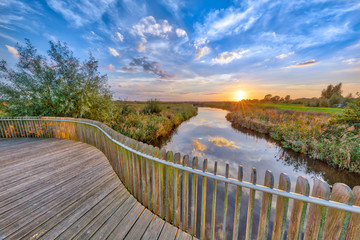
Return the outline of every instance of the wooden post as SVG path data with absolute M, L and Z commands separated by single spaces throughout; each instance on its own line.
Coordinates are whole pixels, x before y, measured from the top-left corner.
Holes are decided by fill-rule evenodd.
M 309 204 L 309 208 L 308 215 L 306 222 L 304 235 L 304 239 L 321 239 L 326 215 L 327 207 L 315 204 Z M 329 200 L 330 193 L 330 189 L 327 183 L 323 181 L 316 178 L 315 177 L 311 196 L 318 198 Z
M 213 185 L 212 208 L 211 226 L 211 240 L 215 239 L 215 229 L 216 211 L 216 204 L 217 186 L 217 180 L 214 179 L 213 181 Z M 217 175 L 217 166 L 218 162 L 216 160 L 214 163 L 214 175 Z
M 289 200 L 288 198 L 280 196 L 277 196 L 277 200 L 276 205 L 275 214 L 273 227 L 272 240 L 282 240 L 284 237 L 285 228 L 287 219 L 288 204 Z M 290 192 L 291 183 L 289 178 L 287 174 L 283 173 L 281 173 L 279 179 L 279 183 L 278 188 L 279 190 L 283 190 L 287 192 Z
M 159 191 L 161 185 L 159 185 L 159 164 L 156 162 L 152 161 L 152 168 L 153 186 L 153 209 L 155 213 L 159 216 L 160 216 L 160 210 Z M 157 158 L 161 157 L 159 155 L 159 149 L 158 147 L 154 147 L 152 152 L 152 156 Z
M 153 178 L 152 169 L 152 165 L 153 161 L 149 159 L 145 158 L 143 158 L 145 169 L 146 167 L 145 175 L 146 173 L 145 185 L 146 183 L 147 201 L 147 205 L 149 209 L 149 210 L 154 212 L 153 203 L 153 182 L 154 182 Z M 148 144 L 145 153 L 146 151 L 146 154 L 151 156 L 153 152 L 153 147 L 149 145 Z
M 183 170 L 182 171 L 182 180 L 183 194 L 182 201 L 183 211 L 182 230 L 185 230 L 183 231 L 188 232 L 189 228 L 188 220 L 189 218 L 189 209 L 188 211 L 189 205 L 189 189 L 188 172 Z M 183 166 L 185 167 L 189 167 L 189 155 L 185 155 L 183 158 Z
M 202 177 L 202 191 L 201 210 L 201 215 L 200 234 L 200 239 L 204 239 L 205 237 L 205 226 L 206 208 L 206 195 L 207 183 L 207 179 L 206 177 Z M 207 168 L 208 160 L 206 159 L 204 159 L 203 164 L 203 172 L 207 172 Z
M 257 239 L 260 240 L 266 240 L 268 236 L 268 230 L 270 218 L 272 201 L 272 194 L 263 192 L 262 203 L 260 212 L 260 216 L 258 230 L 258 234 Z M 274 179 L 273 175 L 271 171 L 267 170 L 265 174 L 264 185 L 265 186 L 271 188 L 273 188 L 274 184 Z
M 298 239 L 302 239 L 302 235 L 306 213 L 308 203 L 297 200 L 294 200 L 291 215 L 288 231 L 287 238 L 289 240 Z M 309 184 L 307 179 L 301 176 L 297 177 L 297 181 L 295 189 L 295 193 L 302 194 L 302 195 L 309 196 L 309 191 L 310 189 Z
M 226 181 L 225 185 L 224 200 L 223 223 L 223 236 L 222 238 L 223 240 L 226 239 L 226 222 L 227 218 L 228 200 L 228 184 Z M 229 176 L 229 163 L 226 163 L 225 176 L 225 178 L 228 178 Z
M 347 230 L 345 238 L 346 240 L 350 240 L 355 239 L 360 236 L 360 214 L 352 213 L 351 214 L 351 215 L 347 229 Z M 353 205 L 356 206 L 360 206 L 360 186 L 355 186 L 353 189 L 354 197 L 354 201 Z
M 174 212 L 173 205 L 173 180 L 172 176 L 173 174 L 173 170 L 171 166 L 166 166 L 166 176 L 165 174 L 166 182 L 166 219 L 168 222 L 173 223 L 174 219 L 173 218 L 173 210 Z M 166 161 L 169 162 L 173 162 L 173 153 L 172 151 L 168 151 L 166 155 Z
M 324 231 L 322 239 L 329 239 L 330 235 L 332 239 L 343 239 L 345 236 L 345 230 L 347 229 L 347 225 L 349 220 L 349 213 L 344 211 L 333 208 L 328 208 L 324 227 Z M 330 200 L 333 201 L 351 205 L 354 199 L 354 195 L 351 189 L 346 185 L 342 183 L 335 183 L 333 186 L 332 191 L 330 196 Z
M 240 212 L 242 193 L 242 187 L 237 186 L 236 195 L 234 213 L 233 234 L 233 239 L 238 239 L 239 226 L 240 220 Z M 238 167 L 238 178 L 237 176 L 238 181 L 242 182 L 243 180 L 243 167 L 244 166 L 240 165 Z
M 173 218 L 174 220 L 174 224 L 176 227 L 180 227 L 180 221 L 181 221 L 180 217 L 181 213 L 180 208 L 180 200 L 181 196 L 180 191 L 181 190 L 180 187 L 181 183 L 179 182 L 180 176 L 180 170 L 175 168 L 173 168 L 173 204 L 174 214 Z M 176 153 L 174 156 L 173 162 L 176 164 L 181 164 L 181 157 L 180 153 Z
M 247 240 L 251 240 L 252 238 L 252 228 L 254 211 L 255 195 L 255 190 L 251 189 L 250 188 L 249 195 L 248 207 L 247 220 L 246 231 L 246 235 L 245 239 Z M 257 176 L 256 173 L 256 168 L 252 168 L 251 177 L 251 183 L 255 185 L 256 183 Z
M 192 172 L 192 198 L 191 202 L 192 212 L 191 225 L 192 229 L 191 234 L 192 236 L 196 236 L 196 223 L 197 205 L 197 192 L 198 178 L 197 174 L 193 174 Z M 198 169 L 198 158 L 196 157 L 194 157 L 192 163 L 192 169 Z
M 166 169 L 164 165 L 163 164 L 159 164 L 159 184 L 160 188 L 159 192 L 160 208 L 160 216 L 164 219 L 166 215 L 166 183 L 165 179 L 166 173 Z M 159 153 L 159 155 L 160 159 L 165 160 L 166 156 L 166 151 L 165 149 L 161 149 Z

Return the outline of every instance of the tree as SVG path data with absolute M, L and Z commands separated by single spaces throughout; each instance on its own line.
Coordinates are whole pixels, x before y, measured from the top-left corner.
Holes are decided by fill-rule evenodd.
M 278 102 L 280 100 L 280 96 L 275 96 L 270 99 L 270 100 L 274 102 Z
M 285 97 L 285 101 L 288 102 L 290 101 L 290 95 L 286 95 Z
M 101 75 L 98 71 L 98 61 L 90 54 L 89 58 L 81 63 L 73 54 L 69 49 L 66 43 L 56 42 L 49 41 L 50 48 L 47 52 L 49 59 L 45 56 L 38 54 L 34 47 L 27 38 L 25 47 L 17 44 L 17 48 L 19 55 L 19 60 L 17 64 L 17 70 L 9 69 L 6 65 L 6 61 L 0 60 L 0 76 L 2 80 L 0 83 L 0 101 L 4 103 L 3 110 L 13 116 L 65 116 L 79 118 L 87 118 L 104 121 L 111 116 L 111 112 L 113 108 L 106 75 Z
M 272 96 L 271 94 L 267 94 L 266 96 L 265 94 L 264 100 L 266 101 L 270 101 Z
M 333 121 L 332 122 L 353 124 L 359 126 L 360 126 L 360 93 L 357 93 L 357 97 L 358 96 L 354 101 L 349 103 L 346 108 L 345 108 L 341 114 L 334 115 L 334 116 L 331 120 Z
M 328 99 L 330 99 L 333 94 L 336 94 L 340 96 L 342 95 L 342 89 L 341 91 L 342 85 L 342 83 L 340 83 L 334 86 L 332 85 L 331 84 L 327 86 L 327 88 L 322 90 L 321 95 L 321 97 Z

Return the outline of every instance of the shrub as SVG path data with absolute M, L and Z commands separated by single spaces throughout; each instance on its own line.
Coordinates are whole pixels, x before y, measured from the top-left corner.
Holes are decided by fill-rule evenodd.
M 334 116 L 331 120 L 332 123 L 345 123 L 357 125 L 360 125 L 360 95 L 358 92 L 358 97 L 352 102 L 348 103 L 346 108 L 345 108 L 341 114 L 334 115 Z
M 159 114 L 162 110 L 162 109 L 158 100 L 156 99 L 150 99 L 146 104 L 142 111 L 143 113 L 148 114 Z

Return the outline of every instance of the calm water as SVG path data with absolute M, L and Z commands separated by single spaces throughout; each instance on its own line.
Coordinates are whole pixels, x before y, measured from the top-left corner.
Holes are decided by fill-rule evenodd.
M 283 172 L 287 173 L 292 183 L 291 191 L 294 191 L 297 177 L 302 176 L 307 177 L 311 186 L 315 177 L 322 179 L 331 185 L 337 182 L 342 182 L 352 187 L 360 184 L 360 176 L 336 169 L 320 161 L 316 161 L 306 156 L 282 148 L 274 141 L 265 135 L 256 133 L 245 129 L 235 129 L 231 125 L 225 118 L 228 111 L 218 109 L 206 108 L 199 108 L 197 116 L 181 124 L 173 134 L 173 135 L 163 141 L 159 146 L 172 151 L 199 157 L 199 166 L 202 166 L 202 160 L 207 157 L 209 172 L 213 171 L 214 160 L 218 160 L 218 173 L 224 175 L 226 162 L 230 163 L 230 176 L 236 179 L 238 164 L 243 165 L 244 171 L 244 180 L 250 181 L 251 167 L 257 168 L 257 183 L 262 184 L 266 170 L 271 170 L 274 175 L 275 181 L 275 187 L 277 187 L 279 174 Z M 236 191 L 235 187 L 229 188 L 229 207 L 227 219 L 227 237 L 231 238 L 235 197 Z M 221 235 L 222 229 L 223 187 L 220 183 L 218 186 L 217 205 L 217 233 Z M 241 217 L 244 221 L 240 224 L 240 230 L 243 234 L 246 219 L 248 191 L 244 189 L 241 211 Z M 256 233 L 259 211 L 261 194 L 257 193 L 256 209 L 254 219 L 254 230 Z M 207 197 L 207 222 L 210 222 L 212 195 L 209 193 Z M 212 189 L 212 182 L 208 180 L 208 190 Z M 207 225 L 208 231 L 211 226 Z M 201 195 L 199 191 L 199 202 Z M 276 199 L 274 196 L 274 204 Z

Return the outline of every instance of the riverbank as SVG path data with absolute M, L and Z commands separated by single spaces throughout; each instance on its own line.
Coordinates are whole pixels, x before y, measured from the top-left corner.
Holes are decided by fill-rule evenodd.
M 195 107 L 191 104 L 187 103 L 164 103 L 158 102 L 151 106 L 154 110 L 149 110 L 149 103 L 129 102 L 117 102 L 117 107 L 118 109 L 113 119 L 110 124 L 112 128 L 122 134 L 134 139 L 145 143 L 152 144 L 159 140 L 160 138 L 164 138 L 171 134 L 173 130 L 183 122 L 198 114 L 197 113 L 197 107 Z
M 240 111 L 235 111 L 227 114 L 226 118 L 236 126 L 247 128 L 256 131 L 268 134 L 274 139 L 280 142 L 284 148 L 290 148 L 297 152 L 308 154 L 314 159 L 322 160 L 334 166 L 354 172 L 360 173 L 360 135 L 359 128 L 345 124 L 330 124 L 331 115 L 319 114 L 314 114 L 298 112 L 287 112 L 271 109 L 265 109 L 247 106 Z

